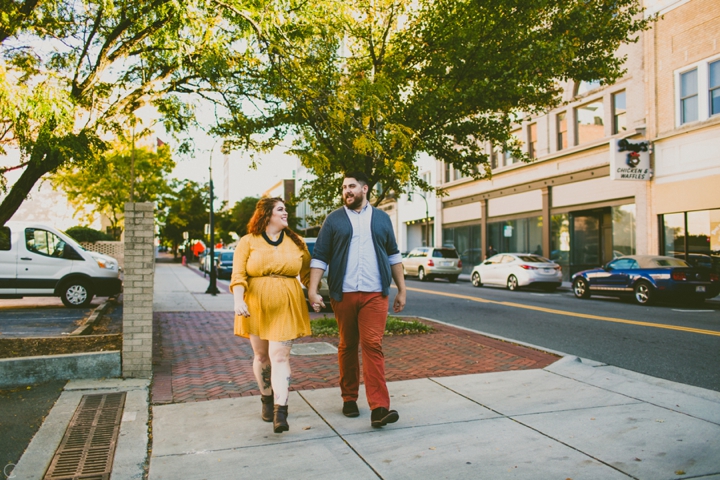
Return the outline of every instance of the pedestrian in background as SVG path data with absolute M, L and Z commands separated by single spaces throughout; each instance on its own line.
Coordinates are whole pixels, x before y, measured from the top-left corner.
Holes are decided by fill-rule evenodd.
M 378 428 L 399 420 L 398 412 L 390 409 L 390 399 L 385 378 L 385 368 L 382 341 L 387 319 L 391 278 L 399 289 L 394 301 L 393 310 L 397 313 L 403 310 L 407 298 L 401 260 L 390 218 L 386 213 L 369 205 L 368 198 L 368 180 L 365 174 L 356 171 L 345 175 L 342 188 L 343 206 L 328 215 L 321 228 L 313 252 L 308 297 L 315 312 L 325 305 L 318 292 L 318 286 L 325 270 L 328 269 L 328 283 L 332 306 L 338 323 L 340 338 L 338 353 L 341 392 L 343 400 L 343 415 L 350 417 L 360 416 L 357 402 L 359 387 L 359 371 L 358 344 L 362 349 L 363 376 L 368 404 L 371 410 L 371 425 Z
M 493 247 L 492 245 L 489 245 L 487 250 L 486 253 L 486 259 L 490 258 L 493 256 L 497 255 L 498 253 Z
M 254 353 L 253 369 L 262 397 L 261 417 L 266 422 L 272 421 L 275 434 L 288 430 L 288 404 L 291 370 L 289 361 L 293 339 L 311 334 L 308 311 L 301 286 L 297 279 L 299 274 L 304 285 L 308 286 L 310 255 L 303 239 L 288 227 L 288 213 L 282 198 L 261 198 L 247 227 L 249 233 L 241 238 L 235 250 L 230 288 L 234 298 L 235 321 L 234 334 L 249 339 Z

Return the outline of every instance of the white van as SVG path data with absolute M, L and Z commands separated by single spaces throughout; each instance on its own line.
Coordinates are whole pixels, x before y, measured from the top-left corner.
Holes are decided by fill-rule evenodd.
M 4 227 L 0 227 L 0 298 L 21 298 L 25 296 L 60 296 L 66 307 L 84 307 L 90 304 L 93 296 L 111 296 L 123 290 L 118 263 L 114 258 L 94 252 L 86 251 L 74 240 L 62 232 L 51 227 L 41 224 L 10 221 Z

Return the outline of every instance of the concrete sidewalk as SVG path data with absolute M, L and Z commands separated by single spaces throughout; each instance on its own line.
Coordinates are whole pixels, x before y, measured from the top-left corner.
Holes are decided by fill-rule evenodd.
M 292 391 L 289 406 L 290 431 L 277 436 L 260 417 L 260 400 L 254 396 L 149 406 L 147 383 L 129 381 L 70 383 L 16 468 L 14 478 L 41 478 L 59 440 L 58 435 L 79 400 L 77 392 L 129 387 L 133 401 L 123 420 L 112 479 L 142 478 L 149 461 L 148 479 L 324 478 L 418 478 L 623 479 L 720 478 L 720 393 L 653 378 L 572 356 L 567 356 L 543 369 L 416 379 L 389 383 L 393 407 L 400 412 L 400 421 L 378 430 L 370 428 L 368 408 L 361 390 L 359 419 L 342 416 L 339 388 Z M 232 296 L 226 293 L 214 297 L 204 294 L 208 281 L 187 268 L 174 264 L 156 264 L 155 311 L 232 311 Z M 148 439 L 147 419 L 152 418 L 151 458 L 146 458 Z

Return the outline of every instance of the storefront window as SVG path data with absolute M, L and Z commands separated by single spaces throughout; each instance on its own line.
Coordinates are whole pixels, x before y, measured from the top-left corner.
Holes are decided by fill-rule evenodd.
M 542 217 L 530 217 L 526 218 L 501 222 L 494 222 L 488 223 L 488 245 L 492 245 L 498 253 L 533 253 L 542 255 Z
M 561 265 L 563 273 L 563 281 L 570 281 L 569 259 L 570 255 L 570 219 L 568 214 L 559 214 L 551 216 L 551 236 L 552 240 L 551 251 L 551 260 Z
M 720 209 L 709 210 L 670 214 L 666 214 L 662 216 L 664 236 L 663 242 L 664 254 L 685 259 L 693 265 L 710 268 L 720 273 Z M 687 244 L 687 253 L 684 249 Z
M 678 213 L 676 214 L 664 215 L 664 219 L 663 223 L 664 227 L 664 254 L 670 256 L 683 255 L 685 249 L 684 245 L 685 237 L 685 217 L 684 213 Z
M 625 255 L 634 255 L 636 252 L 636 234 L 635 221 L 636 211 L 635 204 L 612 207 L 612 212 L 613 254 L 613 258 Z
M 443 229 L 443 246 L 455 247 L 463 264 L 462 273 L 468 274 L 472 272 L 473 267 L 481 262 L 483 258 L 481 245 L 481 229 L 480 225 L 473 225 L 461 227 Z

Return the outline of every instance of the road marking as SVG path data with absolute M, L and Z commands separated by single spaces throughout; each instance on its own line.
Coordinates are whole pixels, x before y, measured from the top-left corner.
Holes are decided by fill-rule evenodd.
M 510 302 L 505 302 L 490 300 L 479 297 L 475 297 L 464 295 L 433 291 L 409 287 L 405 287 L 410 291 L 462 299 L 466 299 L 480 303 L 485 303 L 524 309 L 538 311 L 558 315 L 589 319 L 609 322 L 664 329 L 688 332 L 714 336 L 720 336 L 720 331 L 716 331 L 671 325 L 662 324 L 629 320 L 624 319 L 572 312 Z
M 711 313 L 715 311 L 713 310 L 696 310 L 678 309 L 672 309 L 673 311 L 687 313 L 698 313 L 696 312 L 705 313 Z

